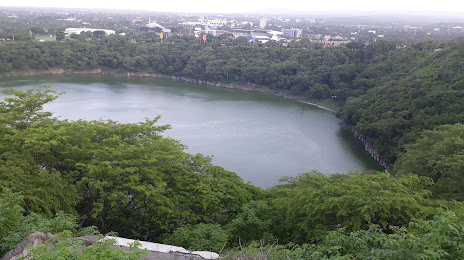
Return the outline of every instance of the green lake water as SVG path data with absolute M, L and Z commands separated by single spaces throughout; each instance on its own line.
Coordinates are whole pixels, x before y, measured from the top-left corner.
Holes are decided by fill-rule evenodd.
M 64 119 L 79 120 L 109 119 L 121 122 L 138 122 L 161 115 L 160 124 L 169 124 L 173 127 L 163 135 L 177 139 L 189 147 L 188 152 L 213 156 L 213 163 L 235 172 L 245 180 L 264 188 L 278 184 L 278 179 L 283 176 L 295 176 L 300 173 L 312 170 L 328 173 L 345 173 L 352 170 L 367 169 L 381 169 L 363 148 L 362 144 L 348 132 L 338 126 L 339 119 L 331 112 L 302 103 L 270 95 L 236 90 L 216 88 L 176 81 L 147 78 L 134 78 L 88 75 L 80 76 L 38 76 L 23 78 L 9 78 L 0 80 L 0 99 L 7 95 L 7 87 L 20 89 L 35 88 L 43 84 L 54 84 L 53 89 L 66 93 L 53 102 L 46 105 L 45 109 Z

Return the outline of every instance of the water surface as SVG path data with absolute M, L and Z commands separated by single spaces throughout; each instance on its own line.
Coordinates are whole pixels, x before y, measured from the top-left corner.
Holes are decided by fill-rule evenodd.
M 76 120 L 81 119 L 89 120 L 108 119 L 126 123 L 138 122 L 161 115 L 160 124 L 169 124 L 173 127 L 163 134 L 176 139 L 189 146 L 188 152 L 213 156 L 214 163 L 238 174 L 246 181 L 265 188 L 278 184 L 278 179 L 283 176 L 293 176 L 306 171 L 315 170 L 326 173 L 345 173 L 352 170 L 365 169 L 380 169 L 375 162 L 351 134 L 339 128 L 337 119 L 333 113 L 313 106 L 275 96 L 229 89 L 222 89 L 175 81 L 146 78 L 130 78 L 89 75 L 83 76 L 39 76 L 24 78 L 8 78 L 0 81 L 0 97 L 7 95 L 6 89 L 12 87 L 19 89 L 35 88 L 43 84 L 54 83 L 53 89 L 67 93 L 47 105 L 45 109 L 64 119 Z

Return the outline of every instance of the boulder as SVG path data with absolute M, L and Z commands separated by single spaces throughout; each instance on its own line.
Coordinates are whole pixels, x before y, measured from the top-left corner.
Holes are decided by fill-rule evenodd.
M 24 257 L 29 253 L 31 248 L 47 243 L 47 241 L 53 238 L 53 235 L 49 233 L 47 234 L 40 232 L 36 232 L 30 235 L 19 244 L 18 244 L 16 248 L 10 251 L 1 258 L 1 260 L 15 260 Z
M 220 257 L 217 253 L 205 251 L 189 251 L 184 248 L 175 246 L 150 242 L 144 241 L 138 241 L 141 245 L 140 248 L 148 250 L 149 254 L 145 259 L 170 260 L 187 260 L 216 259 Z M 58 240 L 53 240 L 53 234 L 45 234 L 41 232 L 37 232 L 30 235 L 25 239 L 14 249 L 1 258 L 1 260 L 15 260 L 24 257 L 29 253 L 31 248 L 50 242 L 54 244 L 58 242 Z M 130 245 L 138 240 L 129 239 L 118 237 L 107 236 L 102 239 L 113 239 L 117 242 L 113 246 L 121 249 L 122 250 L 126 250 L 130 248 Z M 89 246 L 99 240 L 99 236 L 84 236 L 82 237 L 76 237 L 71 239 L 74 241 L 83 241 L 85 246 Z

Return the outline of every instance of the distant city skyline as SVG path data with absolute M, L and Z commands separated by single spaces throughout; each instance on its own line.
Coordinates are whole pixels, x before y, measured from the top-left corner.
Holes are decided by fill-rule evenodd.
M 163 1 L 153 1 L 149 2 L 145 0 L 117 1 L 112 1 L 102 0 L 98 1 L 92 0 L 68 1 L 56 0 L 16 0 L 5 3 L 0 3 L 0 6 L 33 7 L 81 8 L 98 9 L 146 10 L 148 11 L 171 12 L 210 13 L 253 13 L 283 10 L 287 12 L 293 10 L 301 13 L 301 11 L 315 12 L 328 11 L 364 12 L 369 11 L 405 11 L 407 10 L 421 12 L 443 12 L 464 13 L 464 5 L 455 0 L 427 1 L 416 1 L 394 0 L 384 1 L 362 0 L 338 0 L 304 1 L 299 0 L 289 2 L 272 0 L 266 1 L 237 0 L 232 1 L 200 0 L 195 1 L 187 0 Z

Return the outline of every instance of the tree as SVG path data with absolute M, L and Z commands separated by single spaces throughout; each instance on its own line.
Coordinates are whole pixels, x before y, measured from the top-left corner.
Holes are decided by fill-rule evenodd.
M 145 259 L 149 254 L 148 250 L 140 250 L 139 248 L 141 244 L 137 243 L 131 244 L 129 249 L 125 250 L 121 250 L 121 249 L 112 245 L 116 244 L 114 239 L 105 239 L 101 241 L 98 241 L 89 246 L 85 246 L 83 241 L 74 241 L 68 238 L 65 238 L 54 245 L 48 244 L 38 246 L 33 249 L 27 256 L 28 259 L 68 259 L 85 260 L 89 259 L 93 260 L 106 259 L 128 259 L 132 260 L 139 259 Z
M 220 35 L 219 34 L 218 39 L 221 41 L 226 42 L 230 42 L 234 40 L 234 35 L 231 33 L 225 33 Z
M 462 214 L 449 211 L 435 215 L 430 220 L 418 219 L 413 219 L 407 226 L 399 227 L 391 227 L 389 231 L 385 232 L 376 225 L 371 226 L 366 230 L 348 233 L 342 229 L 330 232 L 325 238 L 323 243 L 312 248 L 307 246 L 306 257 L 312 259 L 330 258 L 331 259 L 365 259 L 369 258 L 382 259 L 462 259 L 464 256 L 464 248 L 461 237 L 464 231 L 464 224 Z
M 352 41 L 354 42 L 350 42 L 346 44 L 346 47 L 353 50 L 360 50 L 366 46 L 362 43 L 360 42 L 356 42 Z
M 95 31 L 92 33 L 92 35 L 95 39 L 96 38 L 100 39 L 101 38 L 105 36 L 106 35 L 105 31 L 99 30 Z
M 377 224 L 383 229 L 387 229 L 391 225 L 402 226 L 407 224 L 412 217 L 421 212 L 429 212 L 434 210 L 434 203 L 438 208 L 441 204 L 427 199 L 430 194 L 425 188 L 433 183 L 429 178 L 415 175 L 403 175 L 395 177 L 387 173 L 352 173 L 345 175 L 333 175 L 329 176 L 315 172 L 310 172 L 298 176 L 295 180 L 291 180 L 288 186 L 276 187 L 271 191 L 276 197 L 272 202 L 284 220 L 283 226 L 290 232 L 294 242 L 311 241 L 319 241 L 324 237 L 327 231 L 334 229 L 338 226 L 345 227 L 347 231 L 355 231 L 367 228 L 370 224 Z
M 219 225 L 215 224 L 199 224 L 192 226 L 186 226 L 175 230 L 168 238 L 164 240 L 164 243 L 183 247 L 193 251 L 206 251 L 221 252 L 226 245 L 228 240 L 228 235 L 226 231 Z
M 56 35 L 56 39 L 57 41 L 61 41 L 65 39 L 65 35 L 64 32 L 57 32 Z
M 55 138 L 62 138 L 61 134 L 63 130 L 56 119 L 51 117 L 51 113 L 43 111 L 43 105 L 57 98 L 50 86 L 44 86 L 37 91 L 31 90 L 22 91 L 10 90 L 16 97 L 8 97 L 0 104 L 0 191 L 10 189 L 14 192 L 23 192 L 26 210 L 30 212 L 36 212 L 51 217 L 60 211 L 64 211 L 68 213 L 74 213 L 74 207 L 77 201 L 77 189 L 71 185 L 69 180 L 52 166 L 52 155 L 61 144 Z
M 239 37 L 238 37 L 234 40 L 234 44 L 236 45 L 245 46 L 249 45 L 249 39 L 247 37 L 241 36 Z
M 43 112 L 43 105 L 58 98 L 58 96 L 53 94 L 57 92 L 50 89 L 50 85 L 43 85 L 39 91 L 34 91 L 33 89 L 29 89 L 23 92 L 18 90 L 10 89 L 9 92 L 16 96 L 14 98 L 9 97 L 5 98 L 3 102 L 0 102 L 0 112 L 2 115 L 0 122 L 3 132 L 13 132 L 14 129 L 23 129 L 35 123 L 41 123 L 50 118 L 52 114 L 49 112 Z
M 241 205 L 251 200 L 261 198 L 261 189 L 245 183 L 236 174 L 211 164 L 211 158 L 200 155 L 192 155 L 185 152 L 185 146 L 173 139 L 164 137 L 160 134 L 170 126 L 156 124 L 160 117 L 135 124 L 123 124 L 112 121 L 61 121 L 42 111 L 42 105 L 56 98 L 48 87 L 36 91 L 14 92 L 18 96 L 0 103 L 1 123 L 0 136 L 0 189 L 8 188 L 15 192 L 23 192 L 27 212 L 36 212 L 51 217 L 61 210 L 70 213 L 77 213 L 80 217 L 80 226 L 96 225 L 103 232 L 116 231 L 127 237 L 138 237 L 144 240 L 155 239 L 184 225 L 194 225 L 200 223 L 227 223 L 239 210 Z
M 464 201 L 464 125 L 459 123 L 452 125 L 444 125 L 439 127 L 434 130 L 424 131 L 421 137 L 416 143 L 405 146 L 406 152 L 401 154 L 395 166 L 395 172 L 402 174 L 407 174 L 411 173 L 432 178 L 435 182 L 431 189 L 433 195 L 438 198 Z
M 77 234 L 77 227 L 76 218 L 73 216 L 65 214 L 58 214 L 53 218 L 49 219 L 45 218 L 38 214 L 32 213 L 26 216 L 24 214 L 24 209 L 22 206 L 24 197 L 18 193 L 13 193 L 8 190 L 6 190 L 0 194 L 0 256 L 1 256 L 12 249 L 25 238 L 30 234 L 35 232 L 54 233 L 68 231 L 74 234 Z M 83 232 L 85 233 L 91 229 L 89 229 Z
M 230 242 L 235 245 L 241 244 L 244 245 L 252 241 L 258 241 L 262 240 L 266 243 L 274 243 L 276 235 L 278 232 L 279 217 L 275 209 L 271 207 L 264 201 L 252 201 L 243 205 L 241 211 L 227 226 L 227 230 L 229 231 L 231 237 Z

